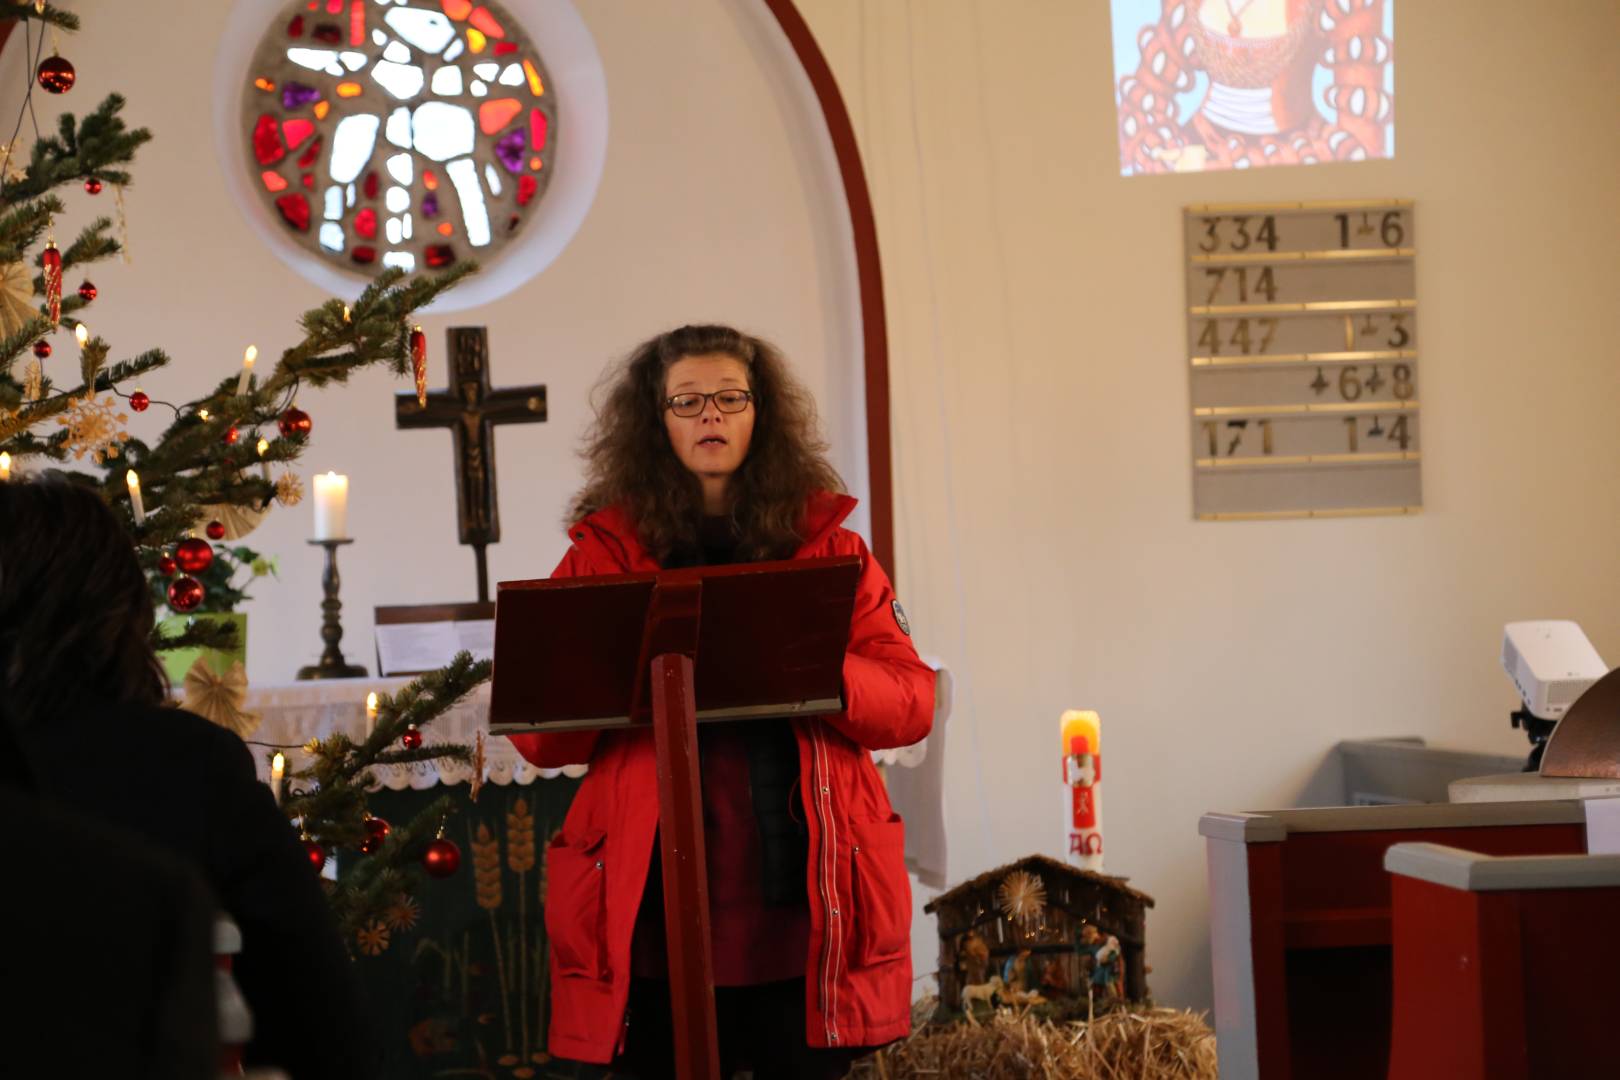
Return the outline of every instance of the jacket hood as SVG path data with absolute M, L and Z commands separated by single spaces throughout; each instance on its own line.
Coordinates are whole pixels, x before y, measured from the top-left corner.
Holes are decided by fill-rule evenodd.
M 575 544 L 599 543 L 613 551 L 622 565 L 636 569 L 657 569 L 639 539 L 636 528 L 627 511 L 622 506 L 612 506 L 591 513 L 567 529 L 568 538 Z M 798 530 L 801 539 L 800 552 L 816 546 L 843 523 L 858 504 L 858 500 L 846 494 L 820 490 L 808 500 Z

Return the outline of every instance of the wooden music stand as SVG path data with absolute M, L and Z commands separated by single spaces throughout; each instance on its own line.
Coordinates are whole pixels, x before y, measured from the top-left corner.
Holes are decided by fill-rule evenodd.
M 719 1080 L 719 1070 L 696 722 L 819 715 L 842 709 L 842 672 L 860 567 L 858 557 L 828 559 L 746 564 L 629 575 L 503 582 L 498 585 L 490 731 L 496 734 L 652 727 L 656 749 L 666 929 L 677 1073 L 681 1080 Z

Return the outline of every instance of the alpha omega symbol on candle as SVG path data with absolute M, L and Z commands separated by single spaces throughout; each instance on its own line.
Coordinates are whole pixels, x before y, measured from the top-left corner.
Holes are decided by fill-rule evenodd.
M 1103 846 L 1101 830 L 1101 793 L 1100 718 L 1095 711 L 1066 710 L 1060 718 L 1064 784 L 1068 860 L 1083 869 L 1101 872 L 1103 868 Z

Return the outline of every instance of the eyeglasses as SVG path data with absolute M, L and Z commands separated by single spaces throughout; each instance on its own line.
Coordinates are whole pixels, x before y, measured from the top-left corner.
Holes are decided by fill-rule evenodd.
M 723 413 L 733 414 L 745 411 L 755 396 L 748 390 L 727 389 L 711 393 L 685 393 L 666 398 L 665 406 L 678 417 L 687 418 L 697 417 L 703 413 L 709 401 L 713 401 L 717 409 Z

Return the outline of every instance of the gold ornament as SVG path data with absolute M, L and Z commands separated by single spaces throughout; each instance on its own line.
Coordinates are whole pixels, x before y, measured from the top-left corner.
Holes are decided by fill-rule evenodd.
M 472 763 L 472 774 L 469 785 L 469 800 L 476 803 L 483 785 L 486 759 L 485 732 L 480 728 L 475 735 L 475 744 Z
M 1046 903 L 1044 884 L 1039 876 L 1020 870 L 1009 874 L 998 887 L 996 895 L 997 902 L 1003 913 L 1008 919 L 1027 926 L 1038 921 L 1044 911 Z
M 390 930 L 402 932 L 412 929 L 416 924 L 420 916 L 420 908 L 417 902 L 410 896 L 402 894 L 384 914 L 384 920 Z
M 41 399 L 43 391 L 43 373 L 41 364 L 36 359 L 29 362 L 24 371 L 24 400 L 28 403 L 35 403 Z
M 235 504 L 215 504 L 204 507 L 205 517 L 211 521 L 218 521 L 223 525 L 225 530 L 223 539 L 227 541 L 237 541 L 249 534 L 259 525 L 267 514 L 269 510 Z
M 0 332 L 7 336 L 14 334 L 28 321 L 40 315 L 38 302 L 35 298 L 32 277 L 23 263 L 7 263 L 0 267 Z
M 373 921 L 357 932 L 357 942 L 362 952 L 370 956 L 377 956 L 387 949 L 389 944 L 389 929 L 381 922 Z
M 291 507 L 296 505 L 302 500 L 304 492 L 303 483 L 297 475 L 291 472 L 286 472 L 275 482 L 275 500 L 284 507 Z
M 110 394 L 102 401 L 97 401 L 92 392 L 81 399 L 69 397 L 68 413 L 57 417 L 57 424 L 68 431 L 63 447 L 72 451 L 76 461 L 88 454 L 97 465 L 109 458 L 118 458 L 120 444 L 131 437 L 120 427 L 128 422 L 128 415 L 115 412 L 116 397 Z
M 185 676 L 183 707 L 235 733 L 244 740 L 257 729 L 260 723 L 258 714 L 241 711 L 248 684 L 244 668 L 240 661 L 235 661 L 222 676 L 208 662 L 206 656 L 199 656 Z

